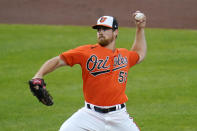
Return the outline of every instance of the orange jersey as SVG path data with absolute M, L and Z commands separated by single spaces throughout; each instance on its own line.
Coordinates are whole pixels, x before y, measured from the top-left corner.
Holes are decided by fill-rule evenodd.
M 136 64 L 139 58 L 139 56 L 136 52 L 121 48 L 117 48 L 114 52 L 111 50 L 101 46 L 98 44 L 94 45 L 88 45 L 77 47 L 79 48 L 72 49 L 68 51 L 61 54 L 60 57 L 63 60 L 69 65 L 72 66 L 76 64 L 80 64 L 82 69 L 83 87 L 83 91 L 86 102 L 96 105 L 101 106 L 111 106 L 113 105 L 125 103 L 128 99 L 125 93 L 127 78 L 128 72 L 130 68 L 131 67 Z

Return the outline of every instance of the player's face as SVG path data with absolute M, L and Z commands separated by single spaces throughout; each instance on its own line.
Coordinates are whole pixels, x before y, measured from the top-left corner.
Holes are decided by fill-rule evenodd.
M 101 26 L 101 28 L 100 26 L 97 30 L 97 37 L 98 43 L 102 46 L 106 46 L 110 44 L 114 39 L 115 41 L 114 32 L 111 28 Z

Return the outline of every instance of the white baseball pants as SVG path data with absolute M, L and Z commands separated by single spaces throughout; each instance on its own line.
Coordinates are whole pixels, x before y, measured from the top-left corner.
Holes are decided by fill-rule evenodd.
M 114 111 L 107 113 L 99 113 L 93 110 L 86 108 L 88 107 L 84 107 L 80 109 L 75 113 L 67 120 L 61 126 L 59 131 L 141 131 L 133 121 L 133 119 L 129 117 L 129 115 L 126 110 L 126 108 L 121 109 L 116 111 Z

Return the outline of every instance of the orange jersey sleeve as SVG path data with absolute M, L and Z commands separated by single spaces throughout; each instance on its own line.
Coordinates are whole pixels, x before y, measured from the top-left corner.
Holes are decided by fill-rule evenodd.
M 81 65 L 83 61 L 84 63 L 84 59 L 83 50 L 85 49 L 84 46 L 79 46 L 81 47 L 78 47 L 74 49 L 72 49 L 62 53 L 61 55 L 60 53 L 60 58 L 65 62 L 66 62 L 67 65 L 72 66 L 76 64 L 80 64 Z

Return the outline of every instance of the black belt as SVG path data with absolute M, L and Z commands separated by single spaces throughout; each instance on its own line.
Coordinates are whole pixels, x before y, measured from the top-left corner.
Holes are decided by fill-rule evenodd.
M 116 106 L 108 108 L 103 108 L 95 106 L 93 106 L 93 107 L 96 112 L 103 113 L 107 113 L 118 110 L 117 108 L 116 110 Z M 121 108 L 120 109 L 124 108 L 125 106 L 125 104 L 121 104 L 120 106 Z M 90 109 L 92 109 L 90 105 L 91 104 L 87 104 L 87 108 Z

